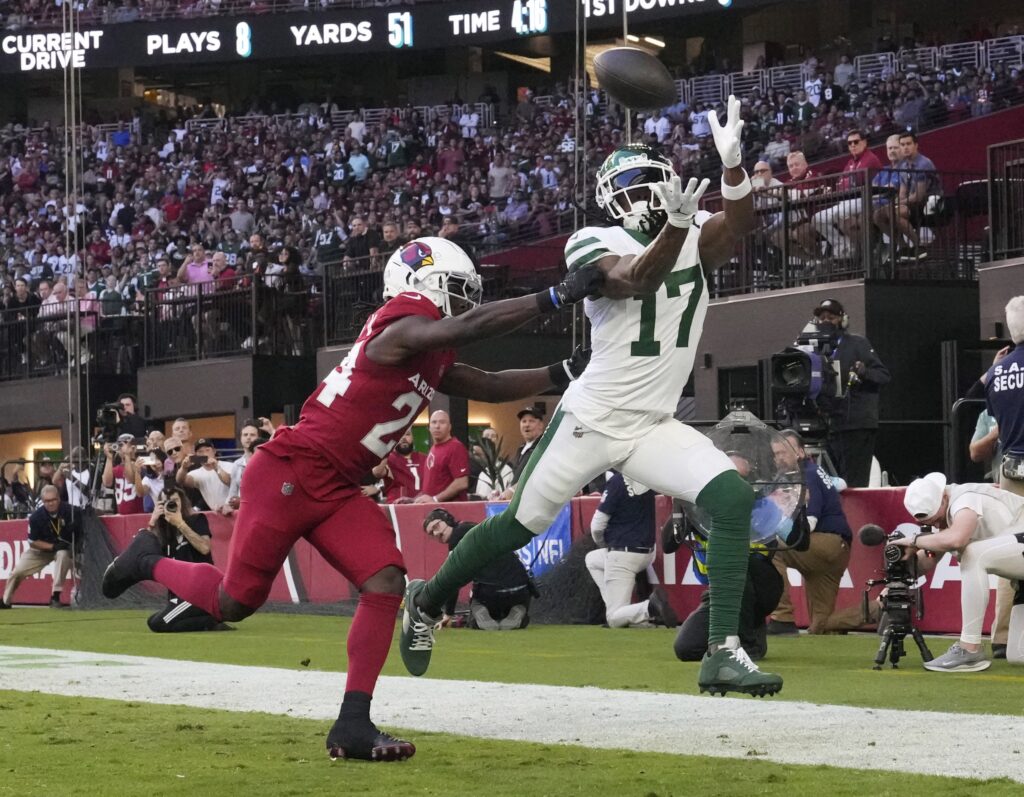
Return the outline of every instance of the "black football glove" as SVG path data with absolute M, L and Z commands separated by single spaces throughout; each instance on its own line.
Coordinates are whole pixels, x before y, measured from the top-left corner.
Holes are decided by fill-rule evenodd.
M 593 264 L 589 264 L 568 273 L 560 283 L 536 295 L 542 312 L 549 312 L 581 301 L 589 296 L 593 296 L 598 294 L 605 281 L 605 274 L 599 267 Z
M 591 355 L 591 349 L 580 344 L 575 348 L 570 357 L 548 367 L 550 379 L 553 385 L 562 390 L 582 374 L 588 365 Z

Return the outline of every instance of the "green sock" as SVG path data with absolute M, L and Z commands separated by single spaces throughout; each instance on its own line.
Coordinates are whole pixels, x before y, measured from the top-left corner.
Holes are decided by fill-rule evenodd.
M 702 489 L 696 500 L 696 504 L 711 515 L 711 532 L 707 553 L 707 563 L 710 596 L 709 645 L 722 644 L 728 636 L 738 636 L 739 619 L 749 560 L 750 528 L 754 497 L 750 485 L 735 471 L 728 471 L 718 475 Z
M 436 574 L 426 584 L 417 602 L 418 606 L 429 615 L 436 616 L 449 598 L 455 595 L 462 586 L 470 582 L 475 574 L 500 555 L 517 550 L 531 541 L 536 536 L 514 518 L 514 508 L 518 504 L 514 503 L 499 515 L 491 517 L 474 527 L 459 543 Z

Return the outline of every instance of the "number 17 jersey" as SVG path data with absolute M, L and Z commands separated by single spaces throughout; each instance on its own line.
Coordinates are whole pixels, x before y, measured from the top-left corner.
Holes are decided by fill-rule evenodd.
M 655 293 L 624 299 L 586 299 L 584 307 L 591 324 L 592 357 L 583 375 L 568 387 L 561 405 L 590 427 L 618 439 L 630 438 L 656 419 L 673 414 L 692 370 L 708 304 L 708 292 L 698 252 L 700 225 L 711 215 L 701 211 L 691 227 L 672 271 Z M 619 227 L 587 227 L 576 232 L 566 243 L 565 256 L 569 271 L 610 255 L 640 255 L 651 243 L 651 237 Z
M 363 478 L 389 453 L 430 400 L 456 355 L 453 349 L 420 352 L 395 365 L 382 365 L 369 359 L 364 348 L 395 321 L 410 315 L 420 315 L 440 321 L 440 310 L 425 297 L 416 293 L 403 293 L 388 301 L 370 317 L 343 362 L 333 369 L 303 405 L 299 422 L 291 427 L 283 427 L 261 448 L 276 456 L 289 459 L 302 480 L 302 489 L 315 498 L 328 500 L 358 491 Z

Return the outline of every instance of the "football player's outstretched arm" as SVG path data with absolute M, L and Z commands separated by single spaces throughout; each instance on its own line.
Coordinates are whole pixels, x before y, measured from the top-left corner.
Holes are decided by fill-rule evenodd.
M 711 113 L 708 117 L 715 143 L 723 163 L 722 191 L 724 210 L 714 215 L 703 224 L 699 243 L 699 253 L 702 266 L 706 272 L 719 268 L 732 258 L 737 241 L 756 228 L 752 191 L 748 175 L 742 167 L 741 136 L 744 123 L 740 118 L 740 101 L 730 94 L 727 105 L 727 119 L 724 125 L 720 124 L 715 113 Z
M 655 292 L 674 268 L 698 208 L 700 199 L 709 184 L 707 178 L 699 183 L 695 178 L 691 178 L 684 191 L 679 176 L 673 176 L 670 181 L 656 184 L 653 189 L 660 196 L 662 209 L 667 213 L 668 222 L 650 245 L 640 255 L 608 256 L 602 258 L 595 263 L 606 275 L 605 285 L 601 290 L 602 295 L 611 299 L 623 299 Z
M 587 296 L 598 293 L 605 280 L 604 274 L 596 266 L 586 266 L 569 274 L 557 285 L 533 295 L 487 303 L 474 308 L 460 315 L 436 320 L 418 315 L 406 316 L 396 321 L 368 344 L 366 354 L 373 362 L 386 365 L 396 364 L 421 351 L 455 348 L 465 344 L 511 332 L 539 315 L 579 302 Z
M 578 345 L 570 357 L 547 366 L 533 369 L 509 370 L 498 372 L 486 372 L 458 362 L 446 372 L 439 386 L 440 390 L 447 395 L 495 403 L 530 397 L 554 388 L 563 389 L 584 371 L 590 359 L 590 350 Z

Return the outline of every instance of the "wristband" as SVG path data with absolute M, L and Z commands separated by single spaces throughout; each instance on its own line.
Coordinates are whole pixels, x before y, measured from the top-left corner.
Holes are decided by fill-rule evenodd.
M 741 200 L 751 193 L 752 189 L 749 178 L 745 170 L 741 168 L 744 178 L 742 183 L 738 185 L 730 185 L 725 182 L 724 174 L 721 183 L 721 195 L 723 199 L 733 201 Z
M 548 366 L 548 376 L 553 386 L 560 389 L 566 388 L 573 380 L 564 360 Z
M 551 312 L 562 307 L 554 287 L 549 287 L 546 291 L 542 291 L 535 294 L 539 311 L 543 313 Z

